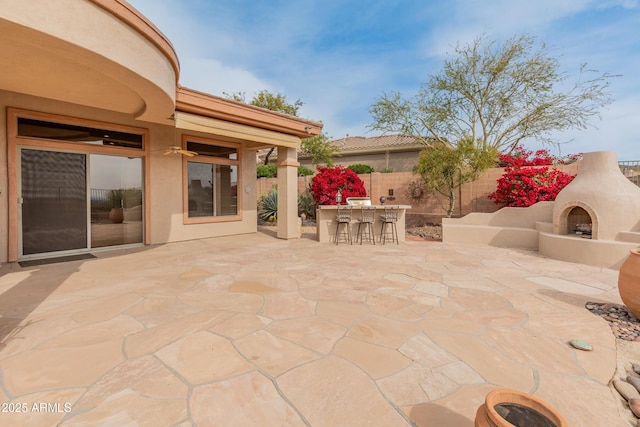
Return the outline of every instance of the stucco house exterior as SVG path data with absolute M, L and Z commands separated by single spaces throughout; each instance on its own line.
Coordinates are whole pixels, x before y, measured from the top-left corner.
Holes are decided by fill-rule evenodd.
M 0 83 L 0 263 L 82 253 L 98 250 L 256 232 L 256 150 L 278 146 L 279 238 L 297 238 L 296 186 L 297 152 L 301 139 L 321 133 L 322 124 L 232 101 L 179 86 L 179 61 L 171 42 L 149 21 L 124 0 L 32 0 L 26 1 L 0 0 L 0 46 L 3 56 Z

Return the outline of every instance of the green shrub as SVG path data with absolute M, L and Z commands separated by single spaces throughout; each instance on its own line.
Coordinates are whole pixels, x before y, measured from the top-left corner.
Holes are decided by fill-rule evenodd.
M 299 166 L 298 167 L 298 176 L 311 176 L 315 174 L 315 171 L 311 169 L 306 167 L 306 166 L 301 165 Z
M 261 196 L 258 202 L 258 215 L 260 219 L 267 221 L 273 221 L 277 218 L 278 208 L 278 204 L 277 189 L 274 188 L 267 193 L 266 193 Z
M 357 174 L 369 174 L 373 172 L 374 172 L 374 168 L 368 165 L 364 164 L 354 164 L 347 167 L 352 170 Z
M 307 219 L 315 219 L 315 202 L 312 196 L 307 194 L 299 194 L 298 199 L 298 215 L 305 214 Z
M 393 169 L 391 168 L 386 168 L 381 171 L 383 173 L 393 173 Z
M 275 178 L 277 175 L 277 166 L 274 164 L 269 163 L 271 164 L 264 165 L 264 164 L 257 165 L 256 171 L 257 173 L 257 178 L 263 178 L 261 177 L 270 178 Z

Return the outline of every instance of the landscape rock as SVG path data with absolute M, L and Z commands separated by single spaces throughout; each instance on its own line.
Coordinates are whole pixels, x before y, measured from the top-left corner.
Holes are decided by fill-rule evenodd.
M 640 418 L 640 398 L 633 398 L 628 401 L 629 405 L 629 407 L 633 413 L 637 418 Z
M 634 386 L 627 382 L 616 378 L 613 382 L 614 387 L 620 394 L 624 399 L 628 401 L 632 399 L 636 399 L 640 398 L 640 393 Z

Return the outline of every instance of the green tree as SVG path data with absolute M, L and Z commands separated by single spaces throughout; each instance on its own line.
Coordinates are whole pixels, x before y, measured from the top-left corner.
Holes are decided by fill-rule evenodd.
M 583 65 L 576 80 L 572 82 L 569 75 L 559 71 L 559 61 L 545 44 L 530 35 L 511 37 L 502 44 L 483 35 L 470 44 L 456 47 L 454 55 L 446 60 L 442 69 L 437 75 L 431 75 L 414 97 L 405 100 L 400 93 L 384 93 L 370 109 L 375 124 L 370 126 L 373 130 L 410 135 L 427 144 L 473 140 L 481 150 L 491 147 L 501 151 L 509 151 L 525 138 L 534 138 L 553 145 L 557 143 L 553 137 L 555 132 L 570 129 L 585 129 L 594 116 L 599 117 L 599 109 L 612 101 L 608 89 L 612 75 L 588 69 Z
M 339 155 L 339 148 L 330 142 L 329 137 L 324 133 L 322 133 L 313 137 L 304 139 L 301 142 L 301 151 L 310 156 L 311 163 L 315 166 L 318 166 L 324 164 L 328 167 L 333 167 L 334 163 L 333 158 Z
M 248 104 L 297 117 L 299 110 L 304 104 L 300 99 L 290 102 L 285 95 L 278 93 L 274 94 L 266 90 L 262 90 L 253 96 L 252 100 Z M 301 150 L 311 156 L 312 164 L 317 165 L 324 163 L 330 166 L 334 165 L 332 159 L 337 155 L 339 149 L 329 142 L 329 139 L 324 133 L 316 136 L 302 140 L 301 146 Z M 239 102 L 247 103 L 245 92 L 237 92 L 230 94 L 223 92 L 223 95 L 227 98 Z M 271 148 L 265 157 L 264 164 L 267 165 L 272 154 L 276 148 Z
M 228 99 L 244 103 L 273 111 L 279 112 L 293 116 L 297 116 L 299 110 L 304 104 L 300 99 L 290 102 L 285 95 L 278 93 L 274 94 L 266 90 L 262 90 L 253 96 L 250 102 L 246 102 L 246 93 L 242 92 L 237 92 L 230 94 L 223 92 L 223 95 Z
M 482 171 L 494 165 L 496 160 L 497 154 L 494 148 L 482 149 L 476 146 L 471 138 L 458 142 L 455 147 L 442 143 L 433 144 L 420 152 L 418 162 L 413 172 L 419 174 L 424 182 L 424 188 L 435 197 L 446 212 L 448 217 L 452 216 L 456 207 L 456 190 L 466 183 L 474 181 Z
M 301 100 L 297 100 L 292 103 L 287 99 L 286 95 L 279 93 L 274 94 L 266 90 L 262 90 L 253 96 L 252 100 L 247 104 L 273 111 L 279 112 L 293 116 L 297 116 L 299 108 L 304 104 Z M 246 94 L 243 92 L 237 92 L 230 94 L 223 92 L 223 95 L 227 98 L 239 102 L 246 103 Z M 276 147 L 272 147 L 265 156 L 264 165 L 269 164 L 269 159 Z

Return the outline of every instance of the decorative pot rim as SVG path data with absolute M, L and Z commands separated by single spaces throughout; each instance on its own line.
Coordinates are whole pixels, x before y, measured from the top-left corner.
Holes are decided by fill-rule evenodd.
M 547 418 L 559 427 L 567 427 L 568 425 L 562 415 L 553 408 L 547 403 L 540 399 L 532 395 L 515 390 L 505 389 L 497 389 L 488 393 L 485 398 L 486 410 L 488 414 L 495 419 L 503 419 L 495 410 L 494 406 L 500 403 L 510 403 L 521 404 L 530 408 L 538 412 Z
M 636 255 L 640 255 L 640 247 L 632 249 L 631 248 L 630 253 Z

